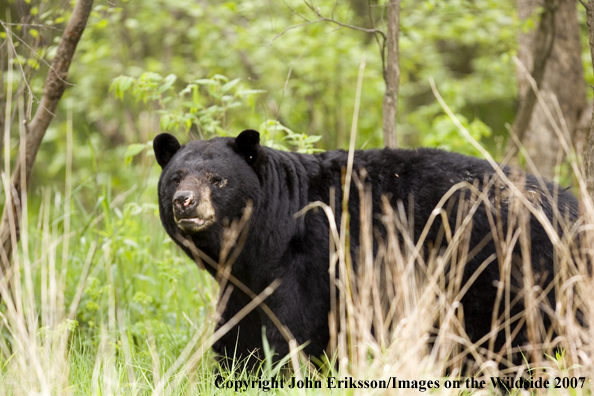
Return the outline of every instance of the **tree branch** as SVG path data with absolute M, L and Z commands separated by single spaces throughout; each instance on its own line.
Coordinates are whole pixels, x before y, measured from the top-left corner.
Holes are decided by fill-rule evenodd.
M 354 30 L 361 31 L 367 33 L 378 34 L 382 36 L 386 41 L 386 35 L 381 29 L 373 28 L 365 28 L 353 25 L 348 24 L 329 18 L 323 16 L 320 11 L 319 8 L 315 8 L 308 4 L 309 7 L 318 15 L 319 19 L 313 22 L 325 21 L 336 24 L 342 27 L 345 27 Z
M 306 1 L 304 1 L 308 8 L 315 13 L 319 18 L 315 20 L 309 20 L 298 13 L 290 7 L 289 7 L 293 12 L 301 17 L 304 21 L 303 23 L 288 27 L 278 34 L 274 36 L 270 42 L 271 43 L 279 37 L 283 35 L 288 31 L 299 27 L 308 25 L 320 22 L 326 22 L 333 23 L 339 26 L 348 28 L 354 30 L 365 32 L 365 33 L 378 34 L 383 37 L 384 40 L 386 40 L 386 35 L 381 29 L 373 28 L 365 28 L 357 26 L 344 23 L 331 18 L 326 17 L 322 15 L 320 9 L 312 4 Z
M 9 191 L 5 191 L 6 195 L 6 202 L 0 224 L 0 255 L 2 259 L 0 263 L 2 273 L 6 273 L 9 268 L 12 249 L 15 241 L 19 241 L 20 227 L 19 223 L 21 208 L 18 203 L 22 192 L 26 190 L 30 180 L 37 153 L 44 135 L 53 117 L 56 108 L 67 86 L 66 82 L 68 71 L 78 43 L 84 30 L 93 5 L 93 0 L 79 0 L 76 4 L 71 17 L 61 39 L 51 66 L 48 71 L 41 100 L 37 110 L 30 124 L 26 126 L 26 145 L 20 147 L 21 152 L 11 177 Z

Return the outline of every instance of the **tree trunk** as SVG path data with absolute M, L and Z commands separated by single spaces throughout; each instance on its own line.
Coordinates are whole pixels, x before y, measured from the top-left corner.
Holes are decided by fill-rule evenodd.
M 387 22 L 387 35 L 386 39 L 387 55 L 385 64 L 384 77 L 386 85 L 386 89 L 383 102 L 383 129 L 384 143 L 385 147 L 396 148 L 398 145 L 396 131 L 396 124 L 398 105 L 399 79 L 400 75 L 399 66 L 399 47 L 398 43 L 399 37 L 399 24 L 400 0 L 392 0 L 388 3 Z
M 520 19 L 524 20 L 530 16 L 534 17 L 537 7 L 543 7 L 543 13 L 537 29 L 520 35 L 518 57 L 531 73 L 546 101 L 549 109 L 560 125 L 566 124 L 570 137 L 574 137 L 579 118 L 586 105 L 586 97 L 579 36 L 579 26 L 577 15 L 576 2 L 571 0 L 518 0 L 518 11 Z M 552 179 L 559 152 L 559 141 L 542 108 L 538 103 L 534 104 L 535 98 L 525 73 L 518 68 L 518 81 L 520 96 L 520 109 L 514 125 L 514 129 L 527 150 L 539 173 L 545 177 Z M 564 121 L 558 120 L 552 95 L 555 96 L 560 107 Z M 551 33 L 551 27 L 554 36 L 548 57 L 542 55 L 546 55 L 548 39 L 546 35 Z M 538 76 L 539 68 L 544 65 L 542 76 Z M 553 16 L 552 24 L 546 19 Z M 522 128 L 522 121 L 527 125 Z
M 16 246 L 20 235 L 21 193 L 26 190 L 30 180 L 35 159 L 44 135 L 54 115 L 57 105 L 65 90 L 67 85 L 68 70 L 77 46 L 86 25 L 94 0 L 79 0 L 65 29 L 44 84 L 43 94 L 36 112 L 30 124 L 26 128 L 26 146 L 19 149 L 26 152 L 20 152 L 6 194 L 6 201 L 0 224 L 0 268 L 3 275 L 9 270 L 12 249 Z
M 584 152 L 584 159 L 585 179 L 589 195 L 594 199 L 594 105 L 592 108 L 592 115 L 590 118 L 590 125 L 589 134 L 585 151 Z M 586 9 L 590 51 L 592 60 L 594 67 L 594 0 L 589 0 L 587 4 L 582 1 L 582 3 Z

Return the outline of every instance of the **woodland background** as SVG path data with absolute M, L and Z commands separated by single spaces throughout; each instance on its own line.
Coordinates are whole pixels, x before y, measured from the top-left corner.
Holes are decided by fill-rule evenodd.
M 271 119 L 299 134 L 322 137 L 315 147 L 323 149 L 348 148 L 358 69 L 361 59 L 366 61 L 357 148 L 383 147 L 382 106 L 385 89 L 383 70 L 390 59 L 383 44 L 387 30 L 387 2 L 356 0 L 340 2 L 221 2 L 191 1 L 172 4 L 156 1 L 94 4 L 84 35 L 75 54 L 69 74 L 69 85 L 55 118 L 45 137 L 39 160 L 48 166 L 35 170 L 34 177 L 48 182 L 64 171 L 65 138 L 60 139 L 68 108 L 72 113 L 78 178 L 88 177 L 92 169 L 81 162 L 90 157 L 89 144 L 102 155 L 101 165 L 114 164 L 113 177 L 123 180 L 138 173 L 132 168 L 120 168 L 122 153 L 130 144 L 147 143 L 159 131 L 165 130 L 204 139 L 217 135 L 234 135 L 243 129 L 265 127 Z M 459 1 L 401 2 L 399 38 L 398 146 L 403 147 L 431 146 L 473 155 L 477 153 L 447 118 L 430 89 L 429 78 L 433 78 L 441 95 L 478 140 L 502 161 L 509 134 L 506 125 L 512 126 L 528 87 L 527 76 L 512 59 L 516 55 L 529 72 L 544 65 L 541 86 L 544 95 L 554 93 L 579 153 L 585 146 L 590 116 L 588 81 L 592 80 L 585 11 L 576 1 Z M 4 61 L 2 79 L 5 86 L 8 60 L 15 66 L 13 93 L 25 101 L 23 110 L 29 118 L 41 96 L 44 79 L 72 6 L 62 2 L 10 2 L 3 4 L 5 17 L 1 57 Z M 542 175 L 553 178 L 558 148 L 549 124 L 536 105 L 528 126 L 518 134 Z M 541 15 L 554 14 L 555 22 L 545 34 L 554 37 L 541 45 Z M 119 76 L 144 77 L 144 85 L 131 87 L 131 81 L 114 80 Z M 239 82 L 221 91 L 222 85 L 238 78 Z M 179 95 L 190 84 L 199 86 L 196 94 L 191 89 Z M 548 55 L 534 64 L 534 53 Z M 0 101 L 4 111 L 6 91 Z
M 5 390 L 17 393 L 20 386 L 85 394 L 95 392 L 162 392 L 163 383 L 187 382 L 205 392 L 213 392 L 212 381 L 193 378 L 212 375 L 207 349 L 217 294 L 215 283 L 186 260 L 162 231 L 158 220 L 156 189 L 159 171 L 150 146 L 155 135 L 166 130 L 184 140 L 237 135 L 242 129 L 258 129 L 269 147 L 310 152 L 349 147 L 360 62 L 365 61 L 355 148 L 428 146 L 478 156 L 479 152 L 462 134 L 434 97 L 430 80 L 465 127 L 497 160 L 512 163 L 578 190 L 572 164 L 581 163 L 590 131 L 594 79 L 585 6 L 574 0 L 499 0 L 397 1 L 377 0 L 267 0 L 219 1 L 194 0 L 78 1 L 79 13 L 73 10 L 76 2 L 45 0 L 0 0 L 0 121 L 3 173 L 2 267 L 5 274 L 2 285 L 1 364 Z M 573 147 L 568 155 L 529 86 L 530 75 Z M 68 57 L 58 47 L 69 20 L 77 18 L 84 31 Z M 177 363 L 191 341 L 206 346 L 198 361 Z M 14 172 L 14 200 L 7 196 L 9 175 L 25 161 L 30 177 Z M 523 145 L 519 155 L 509 136 L 512 130 Z M 172 380 L 174 374 L 187 367 L 182 380 Z M 63 356 L 58 364 L 47 354 Z M 45 113 L 47 129 L 39 121 Z M 25 141 L 29 150 L 18 152 Z M 30 145 L 37 138 L 39 150 Z

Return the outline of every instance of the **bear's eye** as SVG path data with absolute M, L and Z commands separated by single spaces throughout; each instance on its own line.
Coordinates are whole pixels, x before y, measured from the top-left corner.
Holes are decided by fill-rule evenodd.
M 227 181 L 220 176 L 215 174 L 209 173 L 208 172 L 207 177 L 208 181 L 213 185 L 218 187 L 221 188 L 225 186 L 227 182 Z
M 171 180 L 175 185 L 179 185 L 181 181 L 181 175 L 177 174 L 173 176 Z

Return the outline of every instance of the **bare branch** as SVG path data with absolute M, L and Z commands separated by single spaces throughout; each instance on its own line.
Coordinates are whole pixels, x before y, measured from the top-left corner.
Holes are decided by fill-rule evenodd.
M 60 31 L 62 31 L 62 29 L 57 28 L 57 27 L 44 24 L 26 23 L 13 23 L 3 22 L 3 25 L 12 26 L 18 26 L 29 27 L 42 28 Z
M 40 61 L 51 69 L 54 67 L 48 62 L 40 55 L 36 52 L 35 48 L 32 48 L 28 43 L 15 33 L 11 31 L 7 30 L 5 25 L 11 25 L 9 24 L 3 23 L 0 19 L 0 25 L 2 25 L 7 33 L 8 35 L 10 32 L 11 36 L 13 36 L 27 48 L 33 52 Z M 73 86 L 74 84 L 63 81 L 65 84 Z M 14 52 L 15 52 L 16 55 L 16 49 Z
M 2 21 L 0 21 L 0 23 L 3 27 L 7 34 L 7 40 L 14 54 L 14 58 L 17 62 L 19 66 L 22 76 L 24 82 L 28 90 L 29 94 L 33 97 L 34 97 L 32 90 L 27 80 L 25 71 L 24 71 L 22 63 L 19 57 L 13 42 L 12 40 L 12 36 L 13 34 L 9 28 L 8 30 Z M 16 34 L 15 36 L 21 40 Z
M 326 17 L 322 15 L 320 9 L 315 7 L 310 3 L 304 0 L 304 2 L 319 18 L 315 20 L 309 20 L 302 16 L 290 7 L 289 8 L 295 13 L 305 20 L 305 22 L 295 25 L 289 27 L 285 29 L 281 32 L 276 35 L 271 39 L 270 44 L 278 38 L 283 35 L 287 32 L 296 28 L 316 23 L 323 22 L 327 22 L 335 24 L 341 27 L 348 28 L 354 30 L 381 36 L 385 41 L 387 37 L 385 33 L 380 29 L 374 28 L 365 28 L 357 26 L 344 23 L 331 18 Z
M 283 0 L 283 4 L 294 14 L 306 22 L 309 22 L 310 20 L 304 16 L 292 7 L 288 2 Z
M 342 27 L 345 27 L 354 30 L 361 31 L 367 33 L 378 34 L 382 36 L 384 40 L 387 38 L 385 33 L 381 29 L 373 28 L 365 28 L 353 25 L 348 24 L 329 18 L 322 16 L 319 10 L 315 9 L 316 12 L 319 18 L 316 22 L 323 21 L 333 23 Z
M 269 45 L 271 45 L 275 40 L 291 30 L 319 22 L 323 21 L 323 19 L 317 19 L 319 20 L 310 21 L 291 26 L 287 28 L 286 28 L 281 32 L 277 34 L 270 40 Z

